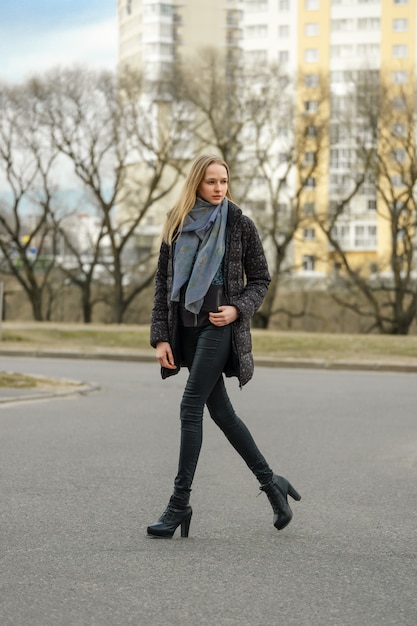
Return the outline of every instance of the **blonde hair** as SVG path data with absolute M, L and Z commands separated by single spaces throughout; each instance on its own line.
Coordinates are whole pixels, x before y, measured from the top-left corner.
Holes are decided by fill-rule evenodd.
M 184 222 L 186 216 L 194 206 L 196 201 L 197 190 L 204 177 L 208 166 L 214 163 L 224 166 L 227 172 L 228 179 L 230 183 L 230 174 L 228 166 L 222 158 L 211 154 L 204 154 L 197 157 L 192 164 L 189 172 L 187 176 L 181 193 L 179 198 L 167 215 L 162 232 L 162 240 L 171 245 L 173 241 L 181 232 Z M 228 187 L 226 195 L 231 200 L 231 195 Z

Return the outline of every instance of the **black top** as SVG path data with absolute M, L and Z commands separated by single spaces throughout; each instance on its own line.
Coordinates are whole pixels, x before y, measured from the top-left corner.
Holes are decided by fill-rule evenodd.
M 209 312 L 218 312 L 218 307 L 226 304 L 224 289 L 223 284 L 211 284 L 204 299 L 200 313 L 196 314 L 187 310 L 184 305 L 186 285 L 181 290 L 179 308 L 179 320 L 181 325 L 185 327 L 199 327 L 209 323 Z

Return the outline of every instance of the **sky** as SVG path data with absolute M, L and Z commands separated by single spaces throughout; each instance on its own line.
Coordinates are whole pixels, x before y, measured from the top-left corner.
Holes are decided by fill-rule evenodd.
M 13 83 L 18 83 L 35 74 L 41 74 L 52 67 L 85 64 L 93 68 L 115 69 L 117 62 L 117 0 L 0 0 L 0 80 Z

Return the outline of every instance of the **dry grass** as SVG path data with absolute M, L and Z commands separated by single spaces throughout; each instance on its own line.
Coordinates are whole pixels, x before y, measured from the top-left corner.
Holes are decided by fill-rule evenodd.
M 364 335 L 282 332 L 272 332 L 255 330 L 253 334 L 254 342 L 254 352 L 260 356 L 307 359 L 312 358 L 330 360 L 349 360 L 364 361 L 375 360 L 384 362 L 395 361 L 409 362 L 417 361 L 417 336 Z
M 58 388 L 70 386 L 77 386 L 79 383 L 72 381 L 66 381 L 55 379 L 12 372 L 0 371 L 0 388 L 38 389 L 42 389 Z
M 417 362 L 417 336 L 359 335 L 272 331 L 253 329 L 253 348 L 255 356 L 298 359 L 352 360 L 361 361 L 377 360 L 383 362 Z M 0 347 L 25 346 L 38 349 L 47 348 L 71 350 L 82 350 L 92 352 L 100 350 L 117 351 L 146 351 L 153 352 L 149 345 L 149 326 L 115 325 L 75 325 L 40 323 L 6 323 L 3 328 L 3 340 Z

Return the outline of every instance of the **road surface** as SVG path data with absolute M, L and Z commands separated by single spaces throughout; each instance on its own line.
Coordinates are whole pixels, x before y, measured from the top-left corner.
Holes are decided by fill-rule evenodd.
M 186 373 L 162 382 L 156 364 L 141 363 L 0 357 L 0 369 L 96 382 L 102 389 L 83 396 L 0 405 L 1 518 L 0 523 L 0 626 L 127 626 L 292 626 L 414 626 L 417 622 L 417 475 L 417 383 L 415 374 L 256 368 L 255 379 L 240 392 L 235 379 L 227 382 L 237 412 L 244 419 L 274 470 L 289 477 L 303 499 L 293 504 L 294 520 L 280 533 L 272 527 L 272 512 L 264 494 L 259 495 L 256 480 L 206 415 L 204 441 L 191 500 L 194 512 L 189 539 L 153 540 L 146 537 L 146 526 L 158 517 L 169 499 L 177 463 L 179 432 L 178 408 Z

